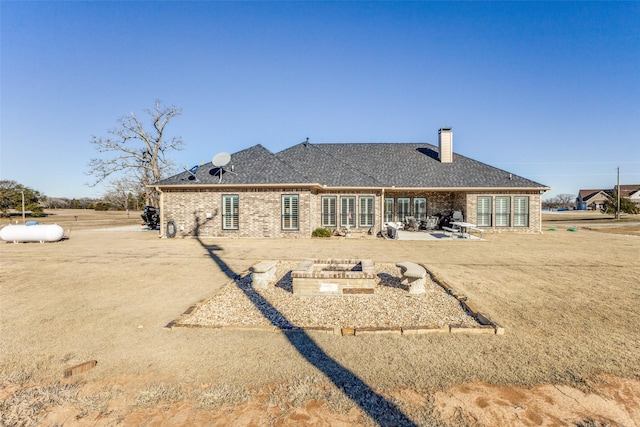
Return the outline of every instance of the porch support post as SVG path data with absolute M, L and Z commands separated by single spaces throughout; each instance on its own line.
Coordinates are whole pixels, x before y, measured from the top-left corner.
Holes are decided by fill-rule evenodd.
M 385 193 L 384 188 L 381 188 L 380 207 L 378 216 L 379 216 L 378 228 L 380 232 L 381 231 L 383 230 L 384 210 L 385 202 Z
M 160 201 L 159 205 L 160 213 L 160 226 L 159 237 L 165 237 L 165 233 L 164 231 L 166 226 L 164 226 L 164 217 L 165 219 L 164 211 L 165 213 L 164 204 L 164 193 L 160 188 L 156 187 L 156 191 L 159 192 L 160 196 Z

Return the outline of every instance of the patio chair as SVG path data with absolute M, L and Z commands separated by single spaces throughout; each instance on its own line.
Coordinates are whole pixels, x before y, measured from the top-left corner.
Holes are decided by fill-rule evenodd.
M 463 216 L 461 211 L 453 211 L 452 216 L 452 221 L 455 222 L 463 222 Z
M 423 228 L 427 230 L 431 230 L 436 228 L 437 227 L 439 218 L 435 216 L 430 216 L 424 221 L 423 222 Z
M 406 226 L 405 228 L 412 231 L 417 231 L 419 228 L 419 224 L 415 217 L 411 216 L 406 216 L 405 219 Z

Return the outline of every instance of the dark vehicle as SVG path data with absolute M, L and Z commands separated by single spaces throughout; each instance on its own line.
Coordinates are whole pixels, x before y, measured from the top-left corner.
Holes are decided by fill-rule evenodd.
M 159 209 L 155 207 L 151 206 L 145 206 L 144 211 L 143 209 L 143 214 L 140 215 L 143 220 L 145 225 L 150 229 L 154 230 L 159 229 L 160 224 L 160 220 Z

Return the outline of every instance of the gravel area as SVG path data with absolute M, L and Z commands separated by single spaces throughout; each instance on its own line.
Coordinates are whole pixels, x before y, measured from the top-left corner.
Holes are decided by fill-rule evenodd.
M 253 290 L 250 275 L 225 284 L 216 295 L 202 303 L 188 315 L 180 319 L 179 323 L 185 325 L 216 326 L 276 326 L 281 328 L 304 327 L 351 327 L 355 328 L 374 327 L 440 327 L 453 324 L 471 327 L 479 325 L 461 306 L 459 302 L 427 277 L 426 293 L 421 295 L 410 295 L 406 285 L 400 283 L 400 270 L 393 264 L 375 264 L 378 284 L 373 295 L 317 296 L 294 296 L 292 292 L 292 281 L 290 273 L 297 263 L 289 262 L 279 262 L 276 275 L 279 279 L 275 285 L 263 290 Z

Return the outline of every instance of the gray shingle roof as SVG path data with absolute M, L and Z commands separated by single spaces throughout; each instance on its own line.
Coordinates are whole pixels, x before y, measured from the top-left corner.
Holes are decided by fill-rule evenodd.
M 234 165 L 234 174 L 228 172 L 223 175 L 223 182 L 229 184 L 319 184 L 331 187 L 376 187 L 433 188 L 546 188 L 546 186 L 508 172 L 454 153 L 452 163 L 441 163 L 438 159 L 438 148 L 432 145 L 423 143 L 368 143 L 322 144 L 301 143 L 274 154 L 260 145 L 232 154 L 230 164 Z M 196 173 L 197 181 L 184 172 L 161 181 L 156 185 L 207 184 L 218 184 L 219 178 L 212 163 L 200 167 Z
M 383 185 L 382 183 L 358 168 L 358 165 L 353 163 L 351 159 L 343 159 L 333 153 L 329 150 L 325 150 L 325 144 L 318 144 L 302 143 L 276 153 L 276 156 L 296 170 L 304 171 L 305 175 L 309 177 L 310 181 L 324 185 L 335 187 L 343 187 L 354 186 L 358 187 L 377 186 Z
M 275 156 L 268 150 L 259 144 L 247 149 L 231 154 L 231 159 L 223 174 L 222 182 L 228 184 L 278 184 L 309 183 L 308 178 L 294 170 Z M 218 169 L 210 162 L 199 167 L 195 173 L 195 177 L 186 171 L 160 181 L 156 185 L 185 185 L 218 184 L 220 179 Z M 233 172 L 230 171 L 233 164 Z

